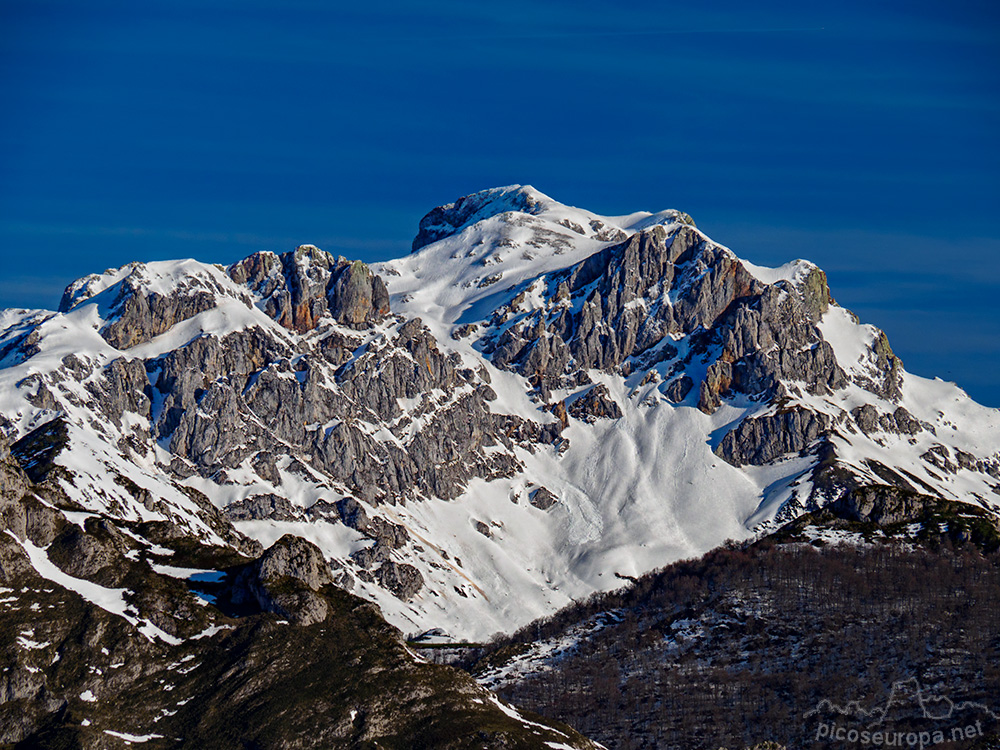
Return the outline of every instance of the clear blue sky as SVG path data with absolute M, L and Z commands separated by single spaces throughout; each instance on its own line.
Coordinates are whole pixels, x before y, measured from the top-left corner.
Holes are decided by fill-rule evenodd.
M 996 2 L 917 1 L 825 3 L 825 11 L 800 2 L 632 3 L 626 10 L 595 2 L 337 2 L 0 0 L 0 306 L 54 307 L 65 284 L 80 275 L 135 260 L 187 257 L 228 263 L 260 248 L 281 251 L 305 242 L 371 261 L 407 252 L 420 216 L 434 206 L 487 186 L 528 182 L 559 200 L 608 214 L 672 207 L 688 211 L 710 235 L 756 263 L 775 264 L 803 256 L 826 268 L 837 300 L 886 330 L 909 370 L 956 381 L 982 402 L 1000 407 L 1000 11 Z

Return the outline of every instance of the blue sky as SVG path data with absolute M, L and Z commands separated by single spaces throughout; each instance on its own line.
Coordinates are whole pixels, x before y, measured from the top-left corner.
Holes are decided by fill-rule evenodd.
M 368 261 L 406 253 L 420 217 L 432 207 L 484 187 L 525 182 L 563 202 L 610 214 L 672 207 L 688 211 L 711 236 L 758 264 L 807 257 L 827 270 L 836 299 L 885 331 L 910 370 L 956 381 L 982 402 L 1000 407 L 1000 13 L 995 2 L 844 2 L 821 8 L 797 2 L 633 3 L 626 9 L 598 2 L 301 2 L 0 0 L 0 260 L 0 306 L 55 307 L 62 288 L 77 276 L 134 260 L 186 257 L 228 263 L 260 248 L 281 251 L 305 242 Z

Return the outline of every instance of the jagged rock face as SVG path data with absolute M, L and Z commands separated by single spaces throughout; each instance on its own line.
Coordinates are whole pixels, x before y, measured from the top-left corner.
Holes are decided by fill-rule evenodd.
M 694 360 L 714 356 L 698 388 L 698 408 L 711 415 L 725 400 L 741 393 L 759 400 L 774 399 L 784 392 L 783 382 L 800 382 L 809 393 L 827 394 L 846 385 L 849 379 L 816 325 L 832 302 L 824 273 L 813 266 L 795 283 L 764 284 L 752 276 L 739 260 L 685 223 L 667 228 L 659 226 L 636 234 L 543 281 L 548 292 L 543 311 L 521 312 L 524 292 L 498 311 L 491 324 L 503 332 L 486 337 L 484 347 L 496 365 L 516 370 L 532 379 L 543 399 L 548 400 L 550 388 L 570 386 L 569 373 L 593 368 L 625 374 L 673 359 L 678 375 L 667 384 L 664 396 L 678 404 L 696 384 L 684 371 Z M 735 465 L 766 463 L 785 453 L 802 451 L 830 425 L 828 417 L 797 409 L 782 418 L 747 420 L 727 435 L 716 452 Z M 621 417 L 621 410 L 595 388 L 571 406 L 570 415 L 589 421 L 602 416 Z M 888 386 L 877 391 L 888 398 L 899 393 Z M 673 342 L 684 337 L 688 340 L 685 354 Z M 599 398 L 608 408 L 594 406 L 591 401 Z M 888 375 L 884 383 L 893 383 L 898 376 Z
M 281 496 L 269 493 L 256 495 L 230 503 L 224 510 L 225 516 L 232 521 L 239 521 L 271 519 L 277 521 L 292 521 L 298 519 L 298 514 L 295 508 L 288 499 Z
M 10 453 L 24 473 L 34 482 L 42 482 L 53 468 L 55 459 L 66 446 L 68 439 L 68 430 L 64 420 L 57 418 L 42 425 L 21 438 L 11 446 Z
M 478 374 L 461 368 L 461 361 L 456 357 L 445 356 L 439 349 L 435 340 L 420 319 L 410 319 L 399 328 L 391 347 L 383 350 L 367 352 L 351 364 L 349 368 L 338 372 L 338 381 L 346 393 L 366 405 L 376 419 L 389 420 L 401 414 L 397 398 L 417 399 L 434 388 L 449 392 L 467 385 L 478 386 L 482 381 Z
M 828 393 L 845 385 L 848 379 L 837 361 L 832 348 L 821 336 L 814 324 L 819 311 L 826 308 L 816 302 L 816 293 L 811 291 L 807 282 L 801 295 L 787 286 L 770 285 L 754 298 L 737 300 L 711 333 L 706 334 L 707 344 L 721 344 L 722 350 L 711 374 L 717 379 L 710 383 L 700 402 L 703 410 L 711 410 L 711 401 L 723 394 L 734 393 L 771 397 L 776 395 L 780 381 L 802 382 L 810 393 Z M 809 274 L 809 279 L 817 278 L 815 274 Z
M 116 317 L 101 332 L 106 341 L 117 349 L 125 350 L 146 342 L 170 329 L 175 325 L 215 306 L 215 297 L 207 292 L 195 292 L 189 295 L 179 295 L 163 296 L 155 293 L 143 294 L 139 288 L 126 291 L 127 287 L 123 287 L 124 297 L 116 311 Z
M 350 496 L 331 503 L 321 500 L 307 509 L 298 508 L 280 496 L 269 494 L 253 496 L 230 504 L 225 510 L 226 517 L 234 521 L 262 520 L 342 523 L 374 542 L 351 555 L 351 559 L 359 568 L 356 572 L 364 581 L 377 583 L 402 601 L 410 601 L 424 586 L 423 576 L 415 566 L 392 559 L 392 552 L 403 548 L 412 540 L 405 527 L 390 522 L 379 516 L 370 518 L 361 504 Z M 262 568 L 258 577 L 273 574 L 278 577 L 292 573 L 275 573 L 274 565 L 284 565 L 289 553 L 281 551 L 291 543 L 287 541 L 265 552 L 264 558 L 270 560 L 277 555 L 276 562 L 269 562 L 267 569 Z M 248 591 L 256 597 L 264 596 L 250 579 L 259 573 L 247 571 L 248 579 L 241 584 L 246 591 L 236 599 L 245 600 Z M 284 608 L 288 611 L 308 605 L 308 596 L 295 595 L 304 601 Z M 301 572 L 292 577 L 302 577 Z M 309 581 L 315 582 L 310 574 Z
M 155 390 L 162 395 L 163 405 L 154 425 L 159 438 L 169 437 L 172 453 L 194 459 L 197 466 L 235 466 L 253 452 L 267 444 L 260 435 L 263 431 L 252 423 L 246 409 L 240 409 L 247 397 L 253 398 L 266 389 L 273 375 L 269 366 L 273 362 L 290 370 L 286 359 L 278 359 L 286 350 L 256 328 L 231 334 L 223 339 L 212 337 L 199 338 L 149 364 Z M 259 373 L 257 381 L 264 380 L 263 384 L 250 383 L 251 377 Z
M 404 602 L 411 600 L 423 587 L 424 581 L 422 576 L 418 569 L 411 565 L 387 560 L 383 562 L 374 573 L 369 580 L 373 580 Z M 363 572 L 361 577 L 365 577 Z
M 27 479 L 20 468 L 10 455 L 10 446 L 5 436 L 0 431 L 0 498 L 11 498 L 11 503 L 19 499 L 26 489 Z
M 869 434 L 880 432 L 914 435 L 924 428 L 904 407 L 900 406 L 892 414 L 881 414 L 871 403 L 853 409 L 851 414 L 854 421 L 864 433 Z
M 291 252 L 278 255 L 268 252 L 256 253 L 230 267 L 228 273 L 234 281 L 247 286 L 263 299 L 265 312 L 283 326 L 301 333 L 312 331 L 326 314 L 338 323 L 357 329 L 366 328 L 379 322 L 389 311 L 389 298 L 384 282 L 363 263 L 334 257 L 312 245 L 304 245 Z
M 524 297 L 520 295 L 494 314 L 493 325 L 501 325 L 514 316 L 521 318 L 497 337 L 487 341 L 486 348 L 495 364 L 517 370 L 528 376 L 555 378 L 571 370 L 596 368 L 612 372 L 629 357 L 643 352 L 674 330 L 679 330 L 673 307 L 659 299 L 649 307 L 641 303 L 651 289 L 658 298 L 670 290 L 679 266 L 692 260 L 695 247 L 703 244 L 696 232 L 683 225 L 670 235 L 661 227 L 637 234 L 620 244 L 606 248 L 564 272 L 547 279 L 546 313 L 521 314 Z M 703 283 L 723 296 L 736 292 L 741 284 L 750 285 L 753 281 L 745 271 L 740 279 L 726 270 Z M 693 305 L 695 318 L 709 317 L 718 312 L 710 301 L 703 300 Z M 574 299 L 581 302 L 579 311 L 574 313 Z
M 829 418 L 824 414 L 801 408 L 778 408 L 773 414 L 745 419 L 735 428 L 724 436 L 715 453 L 736 466 L 747 464 L 762 465 L 784 454 L 801 452 L 813 441 L 820 437 L 830 425 Z
M 607 387 L 603 384 L 597 384 L 588 390 L 580 397 L 576 399 L 568 406 L 567 411 L 569 415 L 586 422 L 593 422 L 597 419 L 617 419 L 623 416 L 621 408 L 611 397 Z
M 508 453 L 484 455 L 485 446 L 513 444 L 508 436 L 516 419 L 494 414 L 486 406 L 491 394 L 481 374 L 460 366 L 460 360 L 444 355 L 420 320 L 409 320 L 393 334 L 373 342 L 346 367 L 334 368 L 308 344 L 296 350 L 254 328 L 234 333 L 223 339 L 201 337 L 147 365 L 163 404 L 155 424 L 159 438 L 169 438 L 171 452 L 188 460 L 195 471 L 208 475 L 236 467 L 249 458 L 266 475 L 275 462 L 275 438 L 297 452 L 311 454 L 313 466 L 340 481 L 366 500 L 394 502 L 417 492 L 453 498 L 471 477 L 505 475 L 518 466 Z M 376 441 L 356 420 L 388 424 L 397 441 Z M 404 416 L 399 399 L 422 399 L 422 406 Z M 428 395 L 436 390 L 450 395 L 435 399 Z M 347 346 L 360 348 L 362 339 L 352 339 Z M 427 419 L 424 426 L 414 429 L 414 420 Z
M 877 376 L 861 380 L 862 387 L 889 401 L 898 401 L 901 395 L 901 383 L 903 367 L 901 360 L 894 354 L 884 333 L 880 332 L 872 348 L 875 355 L 874 370 Z
M 0 433 L 0 529 L 8 531 L 20 540 L 29 540 L 41 547 L 48 547 L 66 526 L 66 518 L 49 505 L 42 502 L 36 494 L 27 492 L 32 488 L 32 481 L 24 472 L 10 452 L 10 447 L 6 439 Z M 5 575 L 7 580 L 14 580 L 14 572 L 21 565 L 15 558 L 0 559 L 0 576 Z M 14 567 L 8 570 L 5 565 Z
M 672 380 L 664 390 L 664 394 L 667 399 L 673 403 L 678 404 L 684 401 L 694 385 L 692 378 L 686 374 Z
M 131 547 L 121 533 L 108 520 L 88 519 L 84 529 L 75 524 L 68 524 L 47 548 L 48 558 L 64 571 L 77 578 L 92 580 L 108 587 L 120 586 L 127 569 L 124 555 Z
M 761 397 L 776 396 L 780 380 L 801 380 L 811 392 L 824 393 L 843 386 L 847 379 L 830 346 L 814 326 L 831 302 L 824 274 L 814 267 L 797 287 L 782 281 L 774 285 L 761 284 L 730 252 L 708 241 L 689 224 L 677 224 L 668 229 L 659 225 L 595 254 L 566 271 L 544 280 L 549 291 L 544 312 L 521 313 L 524 295 L 517 296 L 493 317 L 493 326 L 503 326 L 502 333 L 486 339 L 485 348 L 496 365 L 513 369 L 540 382 L 543 395 L 549 386 L 565 384 L 565 375 L 577 369 L 598 369 L 626 374 L 679 356 L 671 337 L 691 336 L 690 349 L 678 368 L 712 348 L 722 348 L 700 387 L 699 408 L 711 414 L 727 395 L 739 393 Z M 674 399 L 682 401 L 690 387 L 682 380 L 673 386 Z
M 558 497 L 545 487 L 540 487 L 531 494 L 529 502 L 533 506 L 541 510 L 547 510 L 558 503 Z
M 115 425 L 120 427 L 123 415 L 128 411 L 148 418 L 151 413 L 150 387 L 144 365 L 140 360 L 120 358 L 114 360 L 104 369 L 102 382 L 92 384 L 87 388 L 98 402 L 101 409 Z
M 336 272 L 330 295 L 331 312 L 335 320 L 349 326 L 357 328 L 364 327 L 377 322 L 389 312 L 389 296 L 383 281 L 371 272 L 367 266 L 359 261 L 354 261 Z
M 857 488 L 847 493 L 830 505 L 831 511 L 841 517 L 854 521 L 869 522 L 884 526 L 915 520 L 924 509 L 939 503 L 939 499 L 906 491 L 896 487 L 879 485 Z

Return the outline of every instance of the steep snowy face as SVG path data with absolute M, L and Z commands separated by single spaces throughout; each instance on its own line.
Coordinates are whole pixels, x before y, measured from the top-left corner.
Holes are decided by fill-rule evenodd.
M 748 263 L 701 232 L 678 210 L 607 217 L 561 204 L 528 186 L 485 190 L 433 210 L 422 221 L 411 255 L 368 267 L 307 245 L 283 254 L 257 253 L 227 268 L 187 261 L 131 265 L 80 280 L 68 288 L 59 312 L 0 312 L 0 426 L 12 439 L 26 439 L 18 453 L 91 511 L 126 519 L 154 512 L 191 533 L 241 544 L 239 532 L 268 545 L 290 530 L 317 543 L 334 566 L 338 583 L 376 601 L 395 624 L 410 632 L 438 627 L 471 639 L 511 628 L 633 575 L 753 533 L 871 485 L 889 485 L 996 509 L 1000 503 L 1000 412 L 979 406 L 953 385 L 906 374 L 883 334 L 834 303 L 823 271 L 802 260 L 772 270 Z

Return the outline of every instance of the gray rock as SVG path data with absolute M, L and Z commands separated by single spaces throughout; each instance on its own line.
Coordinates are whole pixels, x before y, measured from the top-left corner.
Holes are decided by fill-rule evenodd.
M 733 379 L 733 369 L 731 363 L 720 359 L 713 363 L 708 369 L 705 378 L 700 385 L 698 408 L 706 414 L 712 414 L 720 405 L 722 396 L 729 392 Z
M 34 574 L 34 570 L 24 550 L 18 542 L 7 534 L 0 534 L 0 582 L 9 588 L 21 585 Z M 0 696 L 11 694 L 9 690 L 5 690 L 0 684 Z M 0 523 L 8 524 L 8 519 L 6 515 L 0 517 Z M 0 504 L 5 501 L 0 495 Z M 7 509 L 0 508 L 0 512 Z
M 378 564 L 389 561 L 391 550 L 388 545 L 376 541 L 376 543 L 352 553 L 351 557 L 357 565 L 364 569 L 369 570 L 373 568 Z
M 693 380 L 689 376 L 685 374 L 671 381 L 663 390 L 664 396 L 673 403 L 682 403 L 694 386 Z
M 66 526 L 67 521 L 60 512 L 38 498 L 31 481 L 11 455 L 7 439 L 0 434 L 0 532 L 8 531 L 19 540 L 28 540 L 41 547 L 48 547 Z M 20 565 L 18 554 L 12 553 L 8 560 L 11 576 Z
M 389 312 L 389 294 L 382 279 L 376 275 L 361 261 L 354 261 L 336 271 L 332 279 L 328 295 L 331 313 L 335 320 L 354 328 L 365 328 L 378 322 Z
M 869 435 L 878 430 L 880 426 L 879 419 L 879 414 L 876 408 L 870 404 L 866 404 L 852 409 L 851 416 L 864 433 Z
M 201 520 L 227 544 L 247 556 L 253 557 L 261 554 L 263 548 L 260 543 L 236 531 L 232 524 L 205 494 L 191 487 L 179 484 L 175 487 L 185 494 L 198 508 L 198 514 Z
M 370 526 L 370 521 L 366 512 L 359 502 L 354 497 L 346 497 L 336 502 L 335 506 L 341 521 L 349 527 L 363 533 L 367 532 Z
M 409 564 L 385 561 L 375 573 L 375 580 L 384 588 L 391 592 L 402 601 L 408 601 L 420 591 L 423 586 L 424 580 L 418 569 Z
M 233 280 L 248 287 L 263 298 L 265 312 L 285 327 L 303 333 L 314 330 L 326 315 L 337 322 L 353 328 L 366 328 L 378 322 L 389 313 L 389 297 L 384 282 L 363 263 L 333 256 L 311 245 L 304 245 L 291 252 L 278 255 L 268 252 L 256 253 L 230 267 L 227 272 Z
M 833 302 L 826 275 L 821 269 L 814 267 L 807 275 L 798 288 L 798 292 L 801 296 L 803 308 L 809 321 L 813 323 L 817 323 Z
M 884 525 L 915 521 L 928 508 L 934 507 L 939 499 L 907 491 L 894 486 L 875 485 L 852 489 L 829 506 L 836 515 L 849 520 L 874 523 Z
M 830 427 L 830 420 L 826 415 L 799 407 L 779 409 L 770 415 L 745 419 L 723 437 L 715 452 L 726 461 L 736 466 L 746 465 L 763 465 L 784 454 L 801 452 Z
M 558 497 L 544 486 L 533 491 L 530 496 L 529 501 L 531 505 L 542 510 L 547 510 L 559 502 Z
M 851 415 L 854 421 L 867 436 L 878 432 L 913 435 L 923 430 L 921 423 L 912 417 L 904 407 L 898 407 L 890 414 L 882 413 L 874 406 L 870 404 L 865 404 L 852 410 Z
M 893 416 L 897 432 L 907 434 L 914 435 L 923 430 L 921 423 L 912 416 L 904 407 L 900 406 L 894 411 Z
M 807 380 L 817 392 L 826 392 L 847 383 L 828 344 L 823 341 L 814 323 L 831 302 L 823 273 L 814 269 L 797 288 L 785 282 L 770 287 L 754 279 L 733 255 L 708 241 L 690 225 L 679 224 L 667 229 L 660 226 L 638 233 L 595 254 L 550 280 L 549 313 L 520 314 L 517 298 L 498 310 L 491 325 L 503 325 L 502 334 L 485 340 L 485 348 L 497 366 L 513 369 L 544 384 L 558 382 L 561 376 L 575 370 L 594 368 L 628 374 L 634 363 L 643 368 L 677 355 L 677 349 L 664 338 L 672 334 L 692 336 L 692 349 L 702 353 L 721 346 L 723 352 L 700 390 L 700 408 L 711 412 L 731 392 L 773 398 L 781 379 Z M 571 314 L 560 302 L 584 294 L 577 313 Z
M 341 521 L 341 515 L 336 504 L 330 502 L 324 499 L 320 499 L 304 511 L 306 516 L 310 521 L 325 521 L 329 523 L 336 523 Z
M 262 296 L 269 312 L 291 328 L 312 328 L 316 338 L 292 343 L 254 326 L 219 338 L 204 335 L 146 364 L 124 358 L 109 365 L 91 392 L 102 412 L 119 425 L 125 411 L 150 417 L 156 425 L 148 435 L 133 431 L 122 444 L 123 449 L 147 455 L 152 442 L 167 439 L 173 458 L 166 468 L 183 479 L 195 473 L 225 483 L 229 472 L 248 459 L 259 476 L 277 486 L 281 480 L 275 457 L 283 454 L 293 456 L 287 471 L 311 472 L 297 456 L 309 456 L 309 463 L 368 502 L 393 502 L 422 493 L 448 498 L 458 495 L 472 477 L 508 476 L 520 468 L 512 453 L 486 453 L 487 446 L 501 445 L 512 450 L 511 434 L 526 445 L 538 440 L 553 441 L 546 427 L 490 411 L 486 401 L 495 398 L 486 371 L 465 368 L 455 355 L 445 355 L 419 319 L 403 323 L 396 331 L 357 350 L 360 341 L 333 327 L 335 314 L 346 325 L 360 326 L 378 318 L 384 311 L 382 287 L 363 265 L 332 258 L 313 247 L 285 255 L 257 254 L 228 269 L 232 278 Z M 470 392 L 446 406 L 430 398 L 393 428 L 406 442 L 403 446 L 374 438 L 354 421 L 387 422 L 400 417 L 399 399 L 412 400 L 437 390 L 447 392 L 466 385 L 473 386 Z M 59 409 L 59 403 L 40 379 L 20 386 L 35 389 L 34 400 L 44 408 Z M 83 364 L 66 362 L 65 377 L 71 377 Z M 415 418 L 424 420 L 421 430 L 409 429 Z
M 948 448 L 944 445 L 936 444 L 919 457 L 924 461 L 949 474 L 956 474 L 960 466 L 951 460 Z
M 49 545 L 46 552 L 50 560 L 61 569 L 73 577 L 91 580 L 108 587 L 117 587 L 129 570 L 124 554 L 132 547 L 112 523 L 105 519 L 87 518 L 85 531 L 76 524 L 66 524 L 61 532 Z
M 36 483 L 44 481 L 56 467 L 55 459 L 68 443 L 68 429 L 64 418 L 58 417 L 36 428 L 10 446 L 10 455 L 31 481 Z
M 10 454 L 10 446 L 5 436 L 0 432 L 0 503 L 7 502 L 13 504 L 19 502 L 21 497 L 27 488 L 29 481 L 20 467 Z M 11 528 L 9 525 L 3 528 Z
M 263 479 L 276 486 L 281 483 L 281 476 L 277 466 L 276 457 L 271 451 L 264 450 L 257 453 L 251 460 L 251 464 L 255 472 Z
M 115 425 L 120 427 L 122 417 L 127 411 L 148 419 L 151 415 L 151 390 L 143 361 L 134 359 L 118 358 L 109 363 L 103 371 L 100 384 L 93 384 L 89 389 L 99 404 L 103 413 L 110 418 Z M 85 373 L 81 372 L 77 376 L 78 380 Z
M 332 581 L 329 568 L 319 548 L 298 536 L 286 534 L 265 551 L 253 566 L 256 575 L 262 581 L 288 577 L 300 581 L 312 590 L 316 590 Z
M 330 608 L 324 598 L 316 593 L 322 586 L 333 583 L 332 574 L 318 547 L 297 536 L 286 534 L 278 540 L 238 576 L 233 588 L 232 599 L 237 604 L 254 601 L 265 611 L 273 612 L 300 625 L 311 625 L 325 620 Z
M 299 520 L 300 516 L 298 510 L 287 498 L 269 493 L 255 495 L 231 503 L 223 509 L 224 516 L 231 521 L 263 520 L 268 519 L 278 521 L 292 521 Z
M 586 422 L 591 423 L 601 418 L 616 419 L 621 418 L 623 414 L 618 404 L 611 396 L 606 386 L 600 383 L 590 388 L 581 396 L 570 402 L 567 408 L 569 415 Z
M 373 518 L 366 532 L 369 536 L 390 549 L 398 549 L 403 547 L 410 539 L 409 534 L 403 526 L 392 523 L 379 516 Z
M 452 333 L 451 336 L 453 340 L 460 340 L 472 335 L 478 331 L 479 325 L 475 323 L 469 323 L 458 326 Z
M 180 292 L 169 295 L 162 295 L 143 289 L 141 282 L 123 283 L 121 295 L 114 305 L 110 320 L 101 330 L 102 337 L 112 346 L 123 351 L 146 342 L 167 331 L 176 324 L 215 307 L 217 303 L 216 295 L 209 291 Z

